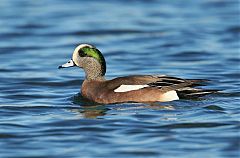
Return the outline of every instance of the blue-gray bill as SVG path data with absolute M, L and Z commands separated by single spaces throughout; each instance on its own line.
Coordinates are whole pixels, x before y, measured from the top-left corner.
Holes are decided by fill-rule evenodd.
M 75 64 L 71 58 L 68 62 L 58 67 L 58 69 L 71 67 L 75 66 Z

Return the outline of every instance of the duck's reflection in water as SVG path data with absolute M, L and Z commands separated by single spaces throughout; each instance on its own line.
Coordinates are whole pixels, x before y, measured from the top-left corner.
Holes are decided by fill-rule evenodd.
M 80 117 L 94 119 L 99 117 L 102 116 L 106 115 L 106 113 L 109 109 L 105 107 L 107 106 L 101 105 L 86 105 L 88 106 L 80 105 L 82 106 L 78 109 L 71 109 L 71 112 L 76 112 L 74 113 L 80 114 Z
M 77 93 L 79 94 L 74 95 L 72 99 L 73 103 L 81 106 L 79 107 L 81 108 L 77 108 L 71 109 L 72 112 L 76 112 L 76 113 L 80 114 L 80 117 L 87 118 L 92 118 L 94 119 L 101 116 L 104 116 L 109 109 L 104 105 L 93 102 L 85 98 L 80 94 L 82 93 Z

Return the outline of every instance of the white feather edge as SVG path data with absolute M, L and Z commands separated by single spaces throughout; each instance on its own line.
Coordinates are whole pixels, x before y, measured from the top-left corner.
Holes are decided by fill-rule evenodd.
M 119 86 L 116 90 L 115 88 L 114 92 L 126 92 L 136 90 L 143 89 L 141 88 L 149 87 L 149 85 L 123 85 Z

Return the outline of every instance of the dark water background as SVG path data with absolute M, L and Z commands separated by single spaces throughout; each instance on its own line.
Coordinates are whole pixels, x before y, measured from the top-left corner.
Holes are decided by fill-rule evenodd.
M 235 0 L 206 0 L 196 1 L 186 0 L 182 1 L 158 0 L 97 0 L 93 1 L 71 0 L 0 0 L 0 129 L 0 158 L 51 157 L 159 157 L 207 158 L 239 157 L 239 141 L 240 131 L 239 120 L 240 116 L 239 89 L 240 50 L 239 41 L 240 34 L 239 1 Z M 89 105 L 77 96 L 84 78 L 84 72 L 77 68 L 58 70 L 57 66 L 64 63 L 70 58 L 75 47 L 79 43 L 94 43 L 105 55 L 107 62 L 107 78 L 133 74 L 166 74 L 184 78 L 201 78 L 213 80 L 205 88 L 222 90 L 222 93 L 208 96 L 198 100 L 183 100 L 166 103 L 157 103 L 153 105 L 143 104 Z

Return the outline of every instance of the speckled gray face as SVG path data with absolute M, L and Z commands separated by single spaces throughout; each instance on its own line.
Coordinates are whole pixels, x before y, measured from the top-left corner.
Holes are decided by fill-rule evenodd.
M 76 66 L 83 69 L 85 72 L 86 79 L 91 80 L 99 79 L 103 79 L 106 72 L 106 63 L 104 58 L 101 52 L 95 47 L 91 45 L 87 44 L 80 44 L 80 45 L 76 47 L 73 53 L 72 57 L 73 58 L 66 63 L 58 67 L 60 68 L 64 68 Z
M 85 58 L 83 57 L 88 57 L 93 58 L 99 62 L 101 66 L 102 70 L 102 73 L 105 74 L 106 72 L 106 63 L 104 58 L 102 54 L 97 48 L 93 47 L 86 46 L 78 50 L 78 52 L 79 56 Z
M 72 59 L 73 61 L 76 65 L 77 66 L 81 68 L 87 68 L 83 64 L 87 62 L 88 62 L 90 65 L 91 61 L 95 60 L 96 61 L 100 64 L 101 68 L 102 75 L 104 75 L 106 72 L 106 63 L 104 58 L 101 52 L 95 47 L 91 45 L 87 44 L 80 44 L 80 45 L 76 47 L 72 56 Z

